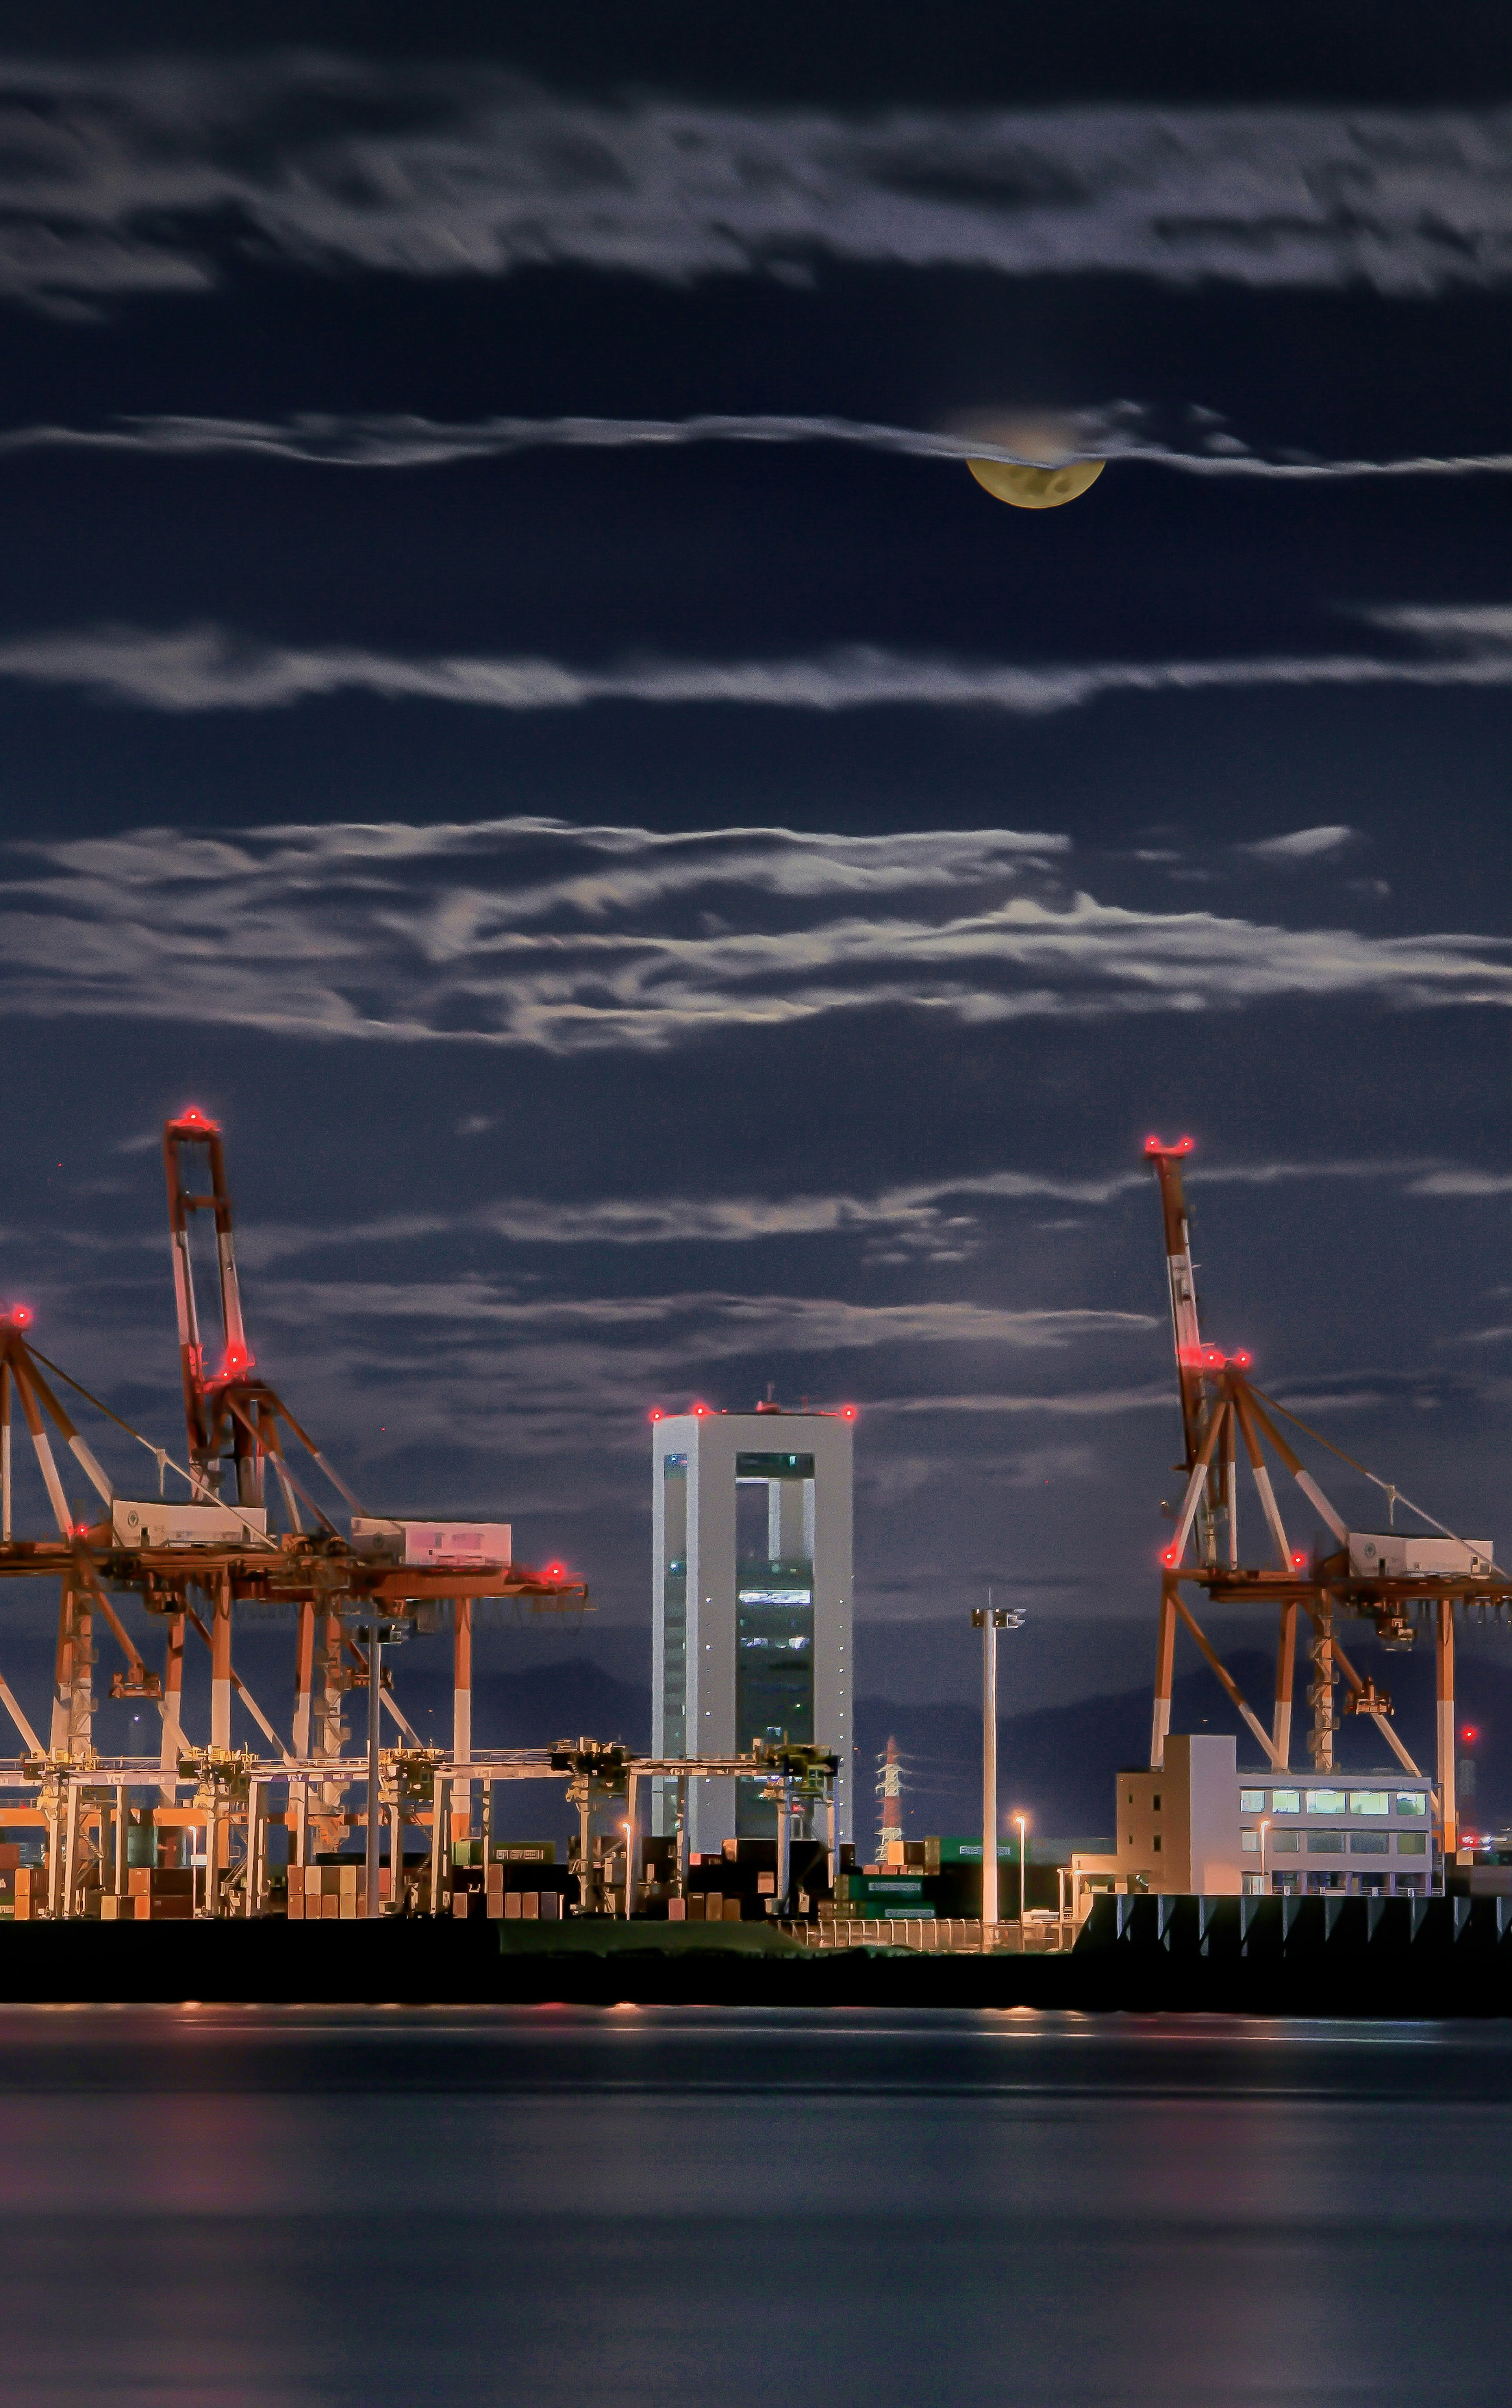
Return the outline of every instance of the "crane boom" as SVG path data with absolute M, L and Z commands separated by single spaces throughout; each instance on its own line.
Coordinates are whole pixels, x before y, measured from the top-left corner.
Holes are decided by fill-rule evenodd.
M 1185 1455 L 1183 1468 L 1192 1476 L 1203 1455 L 1211 1414 L 1211 1404 L 1203 1372 L 1204 1351 L 1191 1256 L 1189 1217 L 1181 1165 L 1192 1149 L 1192 1140 L 1186 1136 L 1168 1145 L 1153 1135 L 1146 1140 L 1145 1152 L 1155 1172 L 1160 1195 Z M 1214 1509 L 1219 1502 L 1220 1469 L 1212 1466 L 1196 1509 L 1199 1551 L 1205 1562 L 1216 1561 Z
M 235 1412 L 223 1410 L 229 1387 L 246 1384 L 253 1367 L 246 1338 L 235 1254 L 232 1202 L 225 1182 L 223 1150 L 220 1125 L 193 1107 L 164 1125 L 164 1150 L 187 1430 L 192 1469 L 209 1490 L 216 1489 L 216 1467 L 223 1437 L 229 1437 L 236 1478 L 236 1501 L 247 1506 L 263 1502 L 263 1451 L 252 1429 Z M 190 1240 L 191 1216 L 202 1211 L 213 1215 L 223 1354 L 219 1373 L 207 1371 L 195 1296 Z M 189 1148 L 204 1148 L 207 1156 L 208 1193 L 193 1193 L 186 1178 L 186 1153 Z

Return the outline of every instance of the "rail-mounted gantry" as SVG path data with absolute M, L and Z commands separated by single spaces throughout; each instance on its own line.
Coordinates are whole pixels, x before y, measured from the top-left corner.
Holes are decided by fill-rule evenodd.
M 119 1764 L 108 1778 L 93 1746 L 95 1623 L 107 1628 L 124 1658 L 109 1694 L 148 1699 L 163 1719 L 156 1766 L 133 1763 L 134 1783 L 157 1774 L 161 1824 L 223 1828 L 248 1823 L 248 1780 L 292 1780 L 290 1813 L 303 1853 L 307 1820 L 328 1842 L 345 1824 L 345 1789 L 364 1768 L 345 1752 L 344 1702 L 368 1677 L 353 1625 L 364 1613 L 409 1629 L 450 1622 L 453 1651 L 453 1735 L 446 1761 L 454 1826 L 471 1825 L 473 1610 L 478 1599 L 509 1599 L 534 1613 L 583 1610 L 587 1584 L 554 1565 L 544 1570 L 514 1561 L 508 1523 L 394 1519 L 369 1514 L 280 1397 L 260 1375 L 245 1329 L 221 1129 L 195 1109 L 166 1123 L 164 1140 L 188 1448 L 181 1466 L 36 1350 L 24 1307 L 0 1311 L 0 1576 L 54 1579 L 61 1584 L 56 1670 L 50 1729 L 43 1739 L 1 1674 L 0 1702 L 23 1742 L 16 1779 L 37 1789 L 36 1817 L 52 1828 L 50 1860 L 62 1882 L 60 1828 L 83 1795 L 103 1831 L 109 1799 L 91 1800 L 91 1773 L 112 1798 L 125 1787 Z M 287 1607 L 295 1624 L 294 1713 L 287 1743 L 233 1666 L 233 1629 L 237 1606 Z M 60 1388 L 85 1398 L 156 1457 L 159 1495 L 124 1497 L 110 1480 L 60 1398 Z M 17 1538 L 13 1527 L 12 1397 L 19 1401 L 56 1527 L 47 1538 Z M 201 1327 L 190 1240 L 197 1214 L 213 1219 L 221 1344 L 214 1360 Z M 212 1664 L 208 1745 L 192 1745 L 182 1721 L 183 1660 L 192 1636 L 207 1645 Z M 238 1697 L 273 1752 L 255 1773 L 219 1772 L 241 1761 L 232 1743 L 232 1696 Z M 78 1518 L 65 1492 L 53 1440 L 60 1440 L 101 1500 L 95 1518 Z M 291 1456 L 299 1448 L 351 1510 L 345 1531 L 314 1497 Z M 405 1754 L 421 1743 L 390 1686 L 379 1694 Z M 288 1526 L 278 1530 L 268 1506 L 266 1471 L 271 1464 Z M 150 1618 L 140 1640 L 122 1613 L 130 1599 Z M 165 1494 L 169 1470 L 183 1482 L 187 1497 Z M 197 1188 L 189 1174 L 198 1161 L 207 1173 Z M 186 1782 L 196 1793 L 187 1808 L 178 1798 Z M 148 1667 L 161 1645 L 162 1670 Z
M 1454 1615 L 1472 1606 L 1504 1618 L 1512 1607 L 1512 1582 L 1494 1561 L 1490 1543 L 1462 1541 L 1363 1467 L 1352 1466 L 1389 1496 L 1391 1525 L 1399 1502 L 1431 1530 L 1353 1531 L 1306 1468 L 1277 1424 L 1284 1421 L 1338 1456 L 1342 1453 L 1253 1383 L 1248 1353 L 1226 1354 L 1202 1337 L 1183 1172 L 1193 1140 L 1148 1139 L 1145 1147 L 1160 1193 L 1184 1450 L 1185 1490 L 1174 1512 L 1176 1532 L 1162 1554 L 1161 1600 L 1150 1762 L 1161 1767 L 1169 1727 L 1175 1644 L 1178 1626 L 1186 1628 L 1276 1770 L 1290 1765 L 1294 1664 L 1299 1616 L 1309 1626 L 1308 1753 L 1319 1773 L 1333 1770 L 1339 1684 L 1344 1684 L 1343 1713 L 1370 1716 L 1405 1770 L 1419 1771 L 1392 1724 L 1391 1698 L 1352 1663 L 1336 1635 L 1338 1621 L 1350 1618 L 1389 1649 L 1411 1646 L 1426 1626 L 1433 1633 L 1437 1670 L 1437 1803 L 1445 1855 L 1456 1849 Z M 1273 1719 L 1268 1732 L 1249 1706 L 1182 1595 L 1183 1587 L 1203 1589 L 1212 1605 L 1276 1606 L 1279 1622 Z M 1264 1452 L 1267 1446 L 1325 1526 L 1330 1539 L 1310 1549 L 1294 1543 L 1286 1529 Z M 1246 1560 L 1241 1551 L 1238 1463 L 1242 1452 L 1249 1471 L 1273 1561 Z

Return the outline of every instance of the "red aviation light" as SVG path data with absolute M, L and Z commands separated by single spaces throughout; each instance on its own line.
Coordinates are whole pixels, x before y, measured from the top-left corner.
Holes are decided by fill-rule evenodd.
M 234 1380 L 254 1368 L 255 1359 L 249 1350 L 233 1344 L 227 1347 L 218 1378 L 222 1381 Z
M 1179 1564 L 1181 1550 L 1174 1544 L 1163 1551 L 1161 1560 L 1169 1568 L 1173 1568 Z
M 30 1308 L 18 1304 L 10 1307 L 0 1313 L 0 1319 L 14 1328 L 21 1328 L 29 1326 L 34 1317 Z
M 1167 1143 L 1154 1134 L 1146 1138 L 1144 1150 L 1147 1155 L 1183 1155 L 1191 1153 L 1194 1147 L 1194 1141 L 1191 1136 L 1184 1136 L 1173 1143 Z
M 1477 1741 L 1479 1736 L 1478 1729 L 1472 1726 L 1462 1727 L 1460 1737 L 1462 1743 L 1473 1744 Z
M 551 1580 L 563 1580 L 565 1575 L 565 1568 L 561 1562 L 553 1562 L 545 1567 L 545 1577 Z
M 663 1417 L 663 1410 L 659 1407 L 654 1407 L 649 1410 L 649 1420 L 654 1424 L 660 1422 Z
M 841 1412 L 841 1417 L 848 1421 L 852 1422 L 857 1419 L 857 1408 L 852 1405 L 846 1405 Z
M 711 1417 L 712 1409 L 703 1402 L 695 1402 L 692 1408 L 693 1416 L 699 1418 Z
M 1253 1358 L 1249 1350 L 1238 1350 L 1229 1359 L 1233 1366 L 1242 1369 L 1248 1369 L 1252 1364 Z
M 1292 1568 L 1299 1570 L 1305 1568 L 1306 1561 L 1305 1554 L 1300 1551 L 1295 1551 L 1291 1557 Z

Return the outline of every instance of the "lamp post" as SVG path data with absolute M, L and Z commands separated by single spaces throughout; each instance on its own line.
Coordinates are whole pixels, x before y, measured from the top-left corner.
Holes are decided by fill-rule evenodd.
M 996 1635 L 999 1630 L 1021 1628 L 1025 1616 L 1020 1609 L 995 1609 L 990 1587 L 986 1609 L 973 1609 L 972 1625 L 983 1633 L 982 1856 L 982 1947 L 985 1953 L 993 1944 L 989 1933 L 996 1928 L 998 1918 L 997 1786 Z
M 1020 1924 L 1022 1930 L 1026 1899 L 1027 1841 L 1026 1835 L 1027 1816 L 1020 1813 L 1012 1817 L 1018 1826 L 1020 1834 Z
M 991 1948 L 998 1919 L 996 1646 L 997 1630 L 1007 1627 L 1007 1610 L 994 1609 L 990 1602 L 988 1608 L 973 1610 L 973 1625 L 983 1632 L 982 1834 L 981 1942 L 984 1952 Z
M 1268 1886 L 1266 1866 L 1266 1835 L 1268 1828 L 1268 1818 L 1262 1818 L 1259 1827 L 1261 1895 L 1268 1895 Z

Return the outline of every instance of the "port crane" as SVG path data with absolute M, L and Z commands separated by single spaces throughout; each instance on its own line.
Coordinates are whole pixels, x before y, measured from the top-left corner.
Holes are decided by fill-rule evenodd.
M 393 1637 L 449 1622 L 453 1650 L 453 1733 L 447 1767 L 453 1825 L 471 1824 L 473 1620 L 478 1600 L 506 1598 L 535 1613 L 587 1609 L 588 1586 L 556 1564 L 543 1571 L 513 1560 L 510 1525 L 394 1519 L 369 1514 L 278 1392 L 260 1376 L 245 1326 L 221 1127 L 193 1107 L 165 1124 L 164 1147 L 187 1440 L 185 1462 L 158 1448 L 37 1348 L 27 1307 L 0 1307 L 0 1576 L 56 1578 L 61 1589 L 51 1724 L 44 1740 L 1 1674 L 0 1703 L 22 1741 L 21 1770 L 38 1791 L 37 1817 L 51 1826 L 50 1862 L 60 1862 L 59 1830 L 95 1767 L 93 1669 L 96 1628 L 107 1629 L 124 1658 L 109 1695 L 149 1700 L 162 1718 L 159 1822 L 203 1825 L 212 1805 L 228 1850 L 235 1813 L 218 1811 L 234 1792 L 247 1828 L 248 1752 L 232 1749 L 232 1698 L 237 1696 L 271 1749 L 270 1767 L 298 1777 L 298 1856 L 303 1862 L 307 1816 L 327 1842 L 342 1825 L 344 1788 L 363 1769 L 343 1752 L 345 1697 L 366 1683 L 369 1667 L 353 1627 L 357 1616 L 383 1617 Z M 240 1604 L 292 1609 L 295 1624 L 294 1712 L 287 1742 L 233 1666 L 234 1611 Z M 156 1460 L 159 1496 L 123 1495 L 109 1479 L 58 1392 L 78 1396 L 138 1441 Z M 13 1526 L 12 1398 L 19 1401 L 56 1527 L 47 1539 L 17 1539 Z M 190 1239 L 198 1214 L 213 1222 L 221 1350 L 213 1360 L 202 1330 Z M 182 1721 L 185 1645 L 195 1636 L 210 1650 L 211 1689 L 208 1745 L 192 1744 Z M 133 1598 L 164 1633 L 164 1670 L 151 1670 L 117 1601 Z M 351 1510 L 345 1531 L 317 1499 L 293 1464 L 299 1448 Z M 78 1519 L 65 1490 L 55 1440 L 98 1495 L 97 1519 Z M 378 1703 L 397 1728 L 400 1756 L 427 1754 L 390 1687 L 381 1686 Z M 289 1527 L 273 1528 L 266 1493 L 270 1465 Z M 187 1499 L 165 1495 L 167 1471 L 183 1479 Z M 197 1785 L 192 1808 L 176 1802 L 186 1780 Z
M 1473 1604 L 1504 1618 L 1512 1607 L 1512 1582 L 1494 1561 L 1490 1542 L 1463 1541 L 1362 1466 L 1352 1466 L 1387 1493 L 1393 1512 L 1398 1501 L 1433 1528 L 1429 1532 L 1353 1530 L 1311 1474 L 1279 1425 L 1285 1422 L 1339 1456 L 1338 1450 L 1255 1384 L 1248 1352 L 1226 1353 L 1202 1337 L 1183 1171 L 1194 1143 L 1189 1136 L 1168 1143 L 1151 1135 L 1144 1145 L 1159 1191 L 1184 1453 L 1185 1489 L 1173 1512 L 1177 1528 L 1161 1555 L 1161 1598 L 1149 1763 L 1162 1767 L 1170 1720 L 1175 1648 L 1178 1627 L 1187 1631 L 1276 1770 L 1290 1768 L 1294 1670 L 1299 1623 L 1305 1617 L 1310 1671 L 1307 1753 L 1319 1775 L 1333 1770 L 1341 1682 L 1344 1714 L 1369 1715 L 1405 1770 L 1419 1771 L 1393 1725 L 1391 1698 L 1353 1664 L 1338 1636 L 1338 1622 L 1351 1619 L 1391 1650 L 1413 1645 L 1425 1626 L 1433 1634 L 1436 1666 L 1437 1811 L 1446 1857 L 1456 1850 L 1454 1616 Z M 1202 1589 L 1212 1606 L 1272 1604 L 1279 1613 L 1275 1697 L 1269 1731 L 1245 1698 L 1182 1592 Z M 1326 1527 L 1330 1539 L 1310 1551 L 1288 1535 L 1266 1455 L 1267 1448 Z M 1250 1474 L 1267 1560 L 1247 1559 L 1240 1543 L 1240 1455 Z

